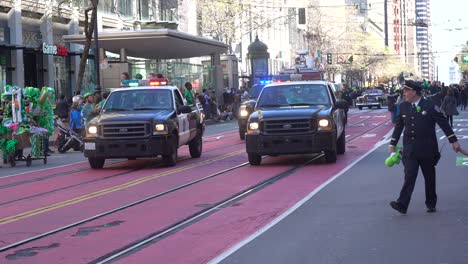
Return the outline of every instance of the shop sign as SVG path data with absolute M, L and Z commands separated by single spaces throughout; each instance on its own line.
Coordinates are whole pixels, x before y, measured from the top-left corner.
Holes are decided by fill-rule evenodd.
M 68 48 L 62 45 L 49 45 L 45 43 L 43 43 L 42 48 L 43 54 L 55 55 L 60 56 L 68 56 Z

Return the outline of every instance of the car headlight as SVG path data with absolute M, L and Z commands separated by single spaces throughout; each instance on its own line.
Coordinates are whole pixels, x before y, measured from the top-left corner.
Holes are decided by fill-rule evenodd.
M 331 125 L 331 124 L 330 120 L 326 119 L 321 119 L 318 121 L 319 129 L 320 130 L 327 130 L 332 128 Z
M 165 124 L 156 124 L 154 128 L 154 130 L 153 135 L 166 134 L 167 134 L 167 128 Z
M 259 129 L 260 127 L 258 122 L 250 122 L 248 125 L 247 135 L 248 134 L 257 134 L 261 131 Z

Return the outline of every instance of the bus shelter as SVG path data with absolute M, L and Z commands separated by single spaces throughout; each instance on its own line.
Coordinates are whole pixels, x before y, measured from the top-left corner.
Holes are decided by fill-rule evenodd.
M 127 56 L 149 59 L 177 59 L 207 56 L 211 56 L 211 61 L 213 72 L 214 81 L 216 90 L 218 97 L 222 94 L 222 70 L 220 64 L 220 55 L 227 52 L 228 46 L 222 42 L 190 34 L 168 29 L 144 29 L 146 30 L 123 31 L 107 31 L 99 32 L 98 40 L 99 48 L 113 53 L 120 54 L 120 62 L 127 62 Z M 65 42 L 84 45 L 86 40 L 84 35 L 65 35 L 63 38 Z

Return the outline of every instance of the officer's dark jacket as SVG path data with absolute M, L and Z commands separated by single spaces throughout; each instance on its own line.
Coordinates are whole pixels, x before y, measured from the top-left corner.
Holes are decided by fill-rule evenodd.
M 455 143 L 457 139 L 447 120 L 436 105 L 432 102 L 423 98 L 421 98 L 417 108 L 413 108 L 412 104 L 408 102 L 401 103 L 400 108 L 400 113 L 397 118 L 396 124 L 392 136 L 391 145 L 396 146 L 404 128 L 403 143 L 403 156 L 418 159 L 438 159 L 440 157 L 437 140 L 435 125 L 437 123 L 447 137 L 450 143 Z

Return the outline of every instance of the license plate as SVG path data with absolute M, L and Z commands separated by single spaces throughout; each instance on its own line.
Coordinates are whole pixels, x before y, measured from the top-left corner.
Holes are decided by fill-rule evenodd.
M 85 142 L 85 150 L 94 150 L 96 149 L 95 144 L 94 142 Z

